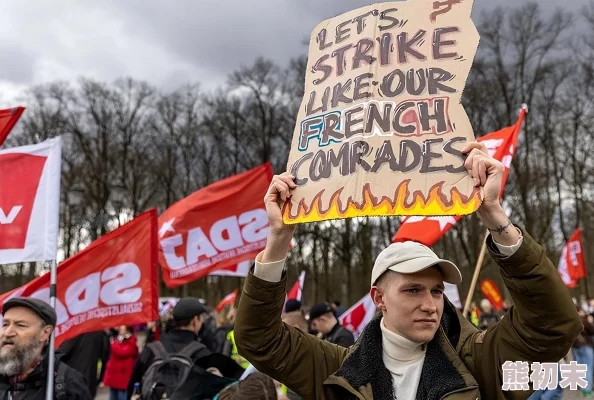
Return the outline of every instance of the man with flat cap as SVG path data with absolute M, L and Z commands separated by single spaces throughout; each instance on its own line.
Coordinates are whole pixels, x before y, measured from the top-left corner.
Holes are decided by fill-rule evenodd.
M 215 368 L 225 377 L 239 377 L 244 371 L 231 358 L 218 354 L 213 353 L 203 344 L 199 342 L 198 334 L 202 327 L 207 313 L 206 309 L 198 298 L 188 297 L 179 300 L 174 307 L 172 312 L 175 328 L 162 335 L 158 342 L 154 342 L 146 346 L 141 353 L 134 368 L 128 387 L 128 398 L 132 395 L 135 383 L 142 383 L 144 375 L 156 358 L 155 347 L 157 346 L 170 355 L 179 353 L 193 343 L 195 344 L 192 356 L 194 363 L 203 369 Z
M 309 319 L 313 330 L 322 334 L 321 339 L 345 347 L 349 347 L 354 344 L 354 336 L 350 331 L 341 325 L 336 317 L 335 311 L 329 303 L 325 302 L 314 305 L 310 310 Z
M 56 314 L 49 304 L 39 299 L 16 297 L 5 302 L 2 308 L 2 326 L 0 330 L 0 400 L 42 400 L 46 399 L 48 353 L 48 345 L 51 334 L 56 325 Z M 92 400 L 85 378 L 81 374 L 61 361 L 61 354 L 56 352 L 54 371 L 54 399 Z
M 439 257 L 429 248 L 415 242 L 393 243 L 378 256 L 372 270 L 370 294 L 380 314 L 367 325 L 355 345 L 347 348 L 328 343 L 283 323 L 281 317 L 286 290 L 285 261 L 295 227 L 283 224 L 282 207 L 296 186 L 295 177 L 287 175 L 275 176 L 264 199 L 271 229 L 265 250 L 257 256 L 255 266 L 246 279 L 236 317 L 236 337 L 239 353 L 261 371 L 287 386 L 305 399 L 415 400 L 527 399 L 533 390 L 504 391 L 502 365 L 506 362 L 556 362 L 565 356 L 583 328 L 568 291 L 544 250 L 527 232 L 511 223 L 498 198 L 505 166 L 488 155 L 485 145 L 473 141 L 462 150 L 467 156 L 464 167 L 485 196 L 477 214 L 483 224 L 489 231 L 488 248 L 515 303 L 500 322 L 480 332 L 444 297 L 444 282 L 460 284 L 461 273 L 454 264 Z

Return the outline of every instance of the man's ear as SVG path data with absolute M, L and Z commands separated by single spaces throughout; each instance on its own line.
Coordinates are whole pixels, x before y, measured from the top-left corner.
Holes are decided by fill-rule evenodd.
M 53 326 L 49 325 L 45 325 L 42 329 L 40 337 L 40 341 L 46 343 L 50 342 L 49 341 L 49 339 L 54 328 Z
M 385 311 L 385 302 L 384 295 L 382 289 L 376 286 L 373 286 L 370 291 L 370 295 L 372 299 L 372 300 L 377 308 L 383 311 Z

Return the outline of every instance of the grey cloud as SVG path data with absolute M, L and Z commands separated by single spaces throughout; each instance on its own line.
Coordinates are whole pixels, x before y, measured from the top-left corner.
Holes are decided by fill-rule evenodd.
M 17 43 L 0 41 L 0 54 L 2 55 L 0 59 L 0 80 L 4 80 L 18 84 L 30 82 L 33 76 L 34 55 L 28 53 L 21 47 Z
M 356 0 L 255 0 L 245 1 L 229 0 L 175 1 L 175 7 L 164 7 L 160 0 L 140 0 L 121 2 L 112 1 L 111 6 L 114 13 L 125 16 L 127 29 L 158 43 L 177 57 L 202 69 L 204 75 L 195 77 L 201 81 L 212 81 L 213 77 L 220 79 L 241 65 L 250 64 L 258 55 L 268 58 L 285 65 L 290 58 L 306 53 L 308 47 L 304 44 L 317 24 L 323 20 L 375 2 Z M 483 11 L 496 6 L 515 6 L 524 2 L 516 0 L 476 0 L 473 15 L 477 16 Z M 572 0 L 574 11 L 588 0 Z M 539 2 L 546 9 L 556 4 L 551 0 Z

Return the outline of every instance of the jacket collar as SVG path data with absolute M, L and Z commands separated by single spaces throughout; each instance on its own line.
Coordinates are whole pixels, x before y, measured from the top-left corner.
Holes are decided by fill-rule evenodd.
M 428 344 L 416 398 L 425 400 L 440 399 L 446 394 L 463 390 L 479 386 L 461 360 L 456 349 L 467 336 L 473 331 L 460 320 L 460 316 L 450 302 L 445 298 L 444 311 L 439 329 L 433 339 Z M 328 378 L 324 383 L 330 385 L 337 385 L 342 387 L 354 398 L 361 398 L 355 389 L 371 386 L 374 400 L 394 399 L 394 392 L 391 374 L 383 364 L 382 355 L 382 349 L 381 314 L 369 323 L 343 363 L 340 369 Z

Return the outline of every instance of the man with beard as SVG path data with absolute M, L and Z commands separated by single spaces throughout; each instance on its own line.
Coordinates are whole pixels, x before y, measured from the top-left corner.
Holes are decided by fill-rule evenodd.
M 48 348 L 49 340 L 57 319 L 55 311 L 45 302 L 37 299 L 25 298 L 13 298 L 4 303 L 2 310 L 3 321 L 0 330 L 0 400 L 44 400 L 46 396 L 48 356 Z M 61 362 L 61 354 L 57 353 L 55 358 L 54 399 L 92 400 L 85 378 L 80 373 Z

